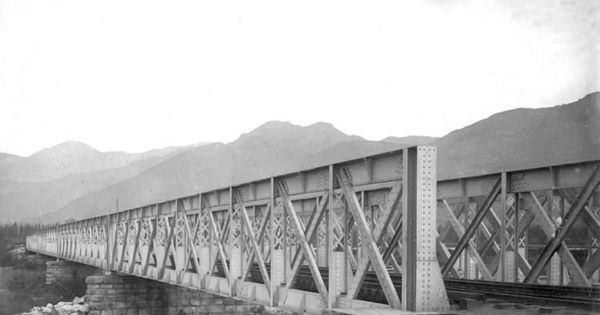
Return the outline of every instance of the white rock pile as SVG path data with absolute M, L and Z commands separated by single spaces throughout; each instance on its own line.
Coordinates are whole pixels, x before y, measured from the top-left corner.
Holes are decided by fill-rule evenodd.
M 87 314 L 89 311 L 89 307 L 87 303 L 85 303 L 85 296 L 83 297 L 75 297 L 72 302 L 60 302 L 54 305 L 49 303 L 45 306 L 36 306 L 32 308 L 29 312 L 22 313 L 19 315 L 44 315 L 48 314 L 53 315 L 78 315 Z

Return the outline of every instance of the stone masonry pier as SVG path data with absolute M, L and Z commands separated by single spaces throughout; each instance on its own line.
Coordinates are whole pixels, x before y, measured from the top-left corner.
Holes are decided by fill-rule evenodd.
M 80 283 L 82 286 L 87 276 L 101 273 L 101 270 L 92 266 L 70 261 L 62 260 L 58 260 L 54 261 L 46 261 L 46 284 L 58 282 L 65 284 Z
M 239 299 L 217 295 L 157 281 L 114 273 L 105 274 L 101 269 L 80 263 L 62 260 L 46 262 L 46 284 L 58 283 L 68 286 L 82 294 L 85 289 L 86 299 L 90 308 L 90 315 L 97 315 L 168 314 L 182 315 L 189 314 L 259 314 L 264 311 L 264 306 Z
M 175 315 L 194 314 L 261 314 L 264 310 L 264 306 L 229 297 L 222 296 L 132 276 L 125 276 L 112 273 L 108 275 L 96 276 L 90 276 L 86 278 L 87 289 L 86 294 L 90 309 L 89 315 L 154 315 L 171 314 Z

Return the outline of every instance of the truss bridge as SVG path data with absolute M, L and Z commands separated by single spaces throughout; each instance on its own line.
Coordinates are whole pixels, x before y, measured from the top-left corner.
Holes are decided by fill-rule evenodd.
M 568 300 L 596 307 L 600 304 L 599 277 L 600 257 L 600 161 L 585 161 L 457 178 L 437 178 L 435 147 L 413 147 L 244 183 L 51 227 L 27 237 L 26 250 L 90 266 L 115 274 L 160 282 L 187 288 L 199 294 L 207 293 L 266 306 L 310 313 L 321 313 L 324 309 L 353 310 L 365 308 L 444 312 L 457 295 L 481 292 L 494 297 L 536 296 L 540 300 L 557 298 L 557 293 Z

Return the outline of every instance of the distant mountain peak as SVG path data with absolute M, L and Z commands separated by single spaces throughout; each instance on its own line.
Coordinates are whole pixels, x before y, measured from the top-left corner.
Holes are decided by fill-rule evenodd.
M 242 140 L 242 139 L 259 135 L 266 135 L 281 130 L 297 129 L 301 127 L 285 121 L 274 120 L 266 122 L 246 133 L 241 134 L 238 140 Z
M 11 163 L 16 162 L 23 159 L 23 157 L 16 155 L 13 154 L 0 152 L 0 165 L 10 164 Z
M 347 135 L 335 127 L 333 124 L 325 122 L 318 122 L 305 126 L 298 125 L 285 121 L 273 120 L 275 121 L 269 121 L 263 124 L 249 132 L 241 135 L 238 141 L 242 139 L 242 141 L 253 138 L 286 138 L 302 135 L 311 135 L 318 134 L 329 137 L 350 137 L 354 139 L 363 139 L 359 137 Z
M 70 140 L 58 144 L 52 147 L 53 148 L 59 148 L 78 149 L 92 150 L 96 151 L 94 148 L 84 143 L 79 141 Z
M 263 129 L 268 129 L 285 127 L 294 126 L 298 126 L 286 121 L 275 120 L 271 120 L 273 121 L 268 121 L 262 124 L 250 132 Z
M 335 129 L 337 130 L 332 123 L 326 122 L 316 122 L 306 127 L 313 128 L 330 129 Z
M 76 141 L 65 141 L 65 142 L 52 146 L 53 147 L 43 149 L 33 154 L 31 157 L 64 157 L 80 155 L 95 154 L 99 153 L 99 151 L 88 145 L 84 143 Z
M 24 157 L 14 154 L 10 153 L 0 152 L 0 158 L 8 158 L 21 159 Z
M 334 125 L 328 122 L 317 122 L 304 126 L 299 125 L 286 121 L 275 120 L 271 120 L 266 122 L 249 132 L 250 133 L 261 130 L 268 130 L 282 128 L 294 128 L 301 129 L 299 128 L 312 129 L 330 129 L 339 131 Z

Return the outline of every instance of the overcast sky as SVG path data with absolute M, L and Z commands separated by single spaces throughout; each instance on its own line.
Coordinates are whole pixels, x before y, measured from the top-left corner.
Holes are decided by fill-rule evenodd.
M 330 122 L 344 132 L 375 140 L 390 136 L 421 135 L 440 136 L 500 111 L 520 107 L 542 107 L 571 102 L 600 89 L 600 1 L 293 1 L 250 1 L 0 0 L 0 151 L 25 155 L 67 140 L 80 140 L 102 151 L 119 150 L 134 152 L 160 147 L 210 141 L 227 142 L 269 120 L 282 120 L 304 125 L 320 121 Z

